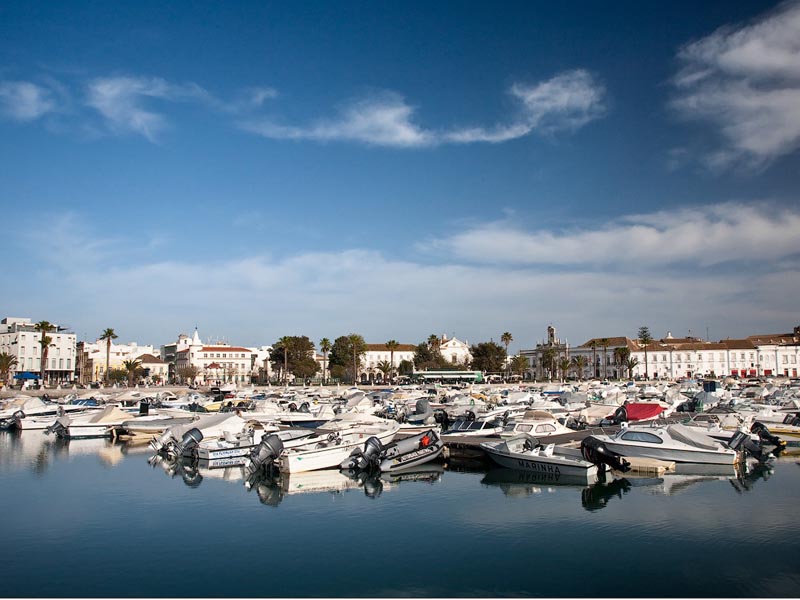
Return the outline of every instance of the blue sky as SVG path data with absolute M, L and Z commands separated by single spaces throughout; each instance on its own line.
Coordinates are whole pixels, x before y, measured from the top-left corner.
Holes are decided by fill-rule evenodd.
M 123 339 L 161 345 L 198 326 L 202 335 L 245 345 L 270 344 L 283 335 L 309 335 L 314 341 L 358 331 L 370 342 L 417 343 L 438 332 L 477 342 L 513 333 L 512 351 L 535 344 L 551 322 L 574 345 L 596 337 L 634 334 L 644 324 L 657 336 L 693 334 L 714 339 L 790 330 L 797 323 L 800 138 L 800 2 L 723 2 L 441 3 L 420 2 L 190 3 L 7 3 L 0 7 L 0 192 L 6 220 L 3 237 L 9 265 L 0 313 L 69 324 L 83 340 L 113 326 Z

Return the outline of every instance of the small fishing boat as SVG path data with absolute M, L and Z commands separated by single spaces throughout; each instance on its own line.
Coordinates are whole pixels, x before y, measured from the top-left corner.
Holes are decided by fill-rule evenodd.
M 569 433 L 573 433 L 575 431 L 563 425 L 551 412 L 540 410 L 530 410 L 517 417 L 513 417 L 508 421 L 499 435 L 503 438 L 509 438 L 517 436 L 524 433 L 527 433 L 539 438 Z
M 517 436 L 496 442 L 484 442 L 479 445 L 495 463 L 507 468 L 558 476 L 563 475 L 584 480 L 588 482 L 596 477 L 598 473 L 598 465 L 584 458 L 581 449 L 555 445 L 551 443 L 543 446 L 533 437 L 527 434 L 522 434 Z

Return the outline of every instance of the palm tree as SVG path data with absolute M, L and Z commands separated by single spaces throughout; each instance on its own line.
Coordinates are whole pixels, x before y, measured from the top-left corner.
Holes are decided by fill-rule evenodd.
M 133 385 L 135 379 L 138 374 L 142 371 L 141 364 L 142 364 L 140 359 L 133 359 L 131 360 L 125 360 L 123 363 L 123 368 L 127 371 L 128 375 L 128 381 L 130 385 Z
M 428 338 L 427 343 L 430 349 L 435 352 L 439 349 L 441 342 L 440 338 L 435 334 L 431 334 Z
M 598 376 L 597 370 L 596 355 L 597 341 L 593 339 L 588 345 L 592 350 L 592 379 Z
M 279 343 L 283 346 L 284 360 L 284 371 L 283 375 L 284 379 L 284 385 L 288 385 L 288 346 L 290 342 L 290 336 L 284 336 L 279 339 Z
M 628 371 L 628 377 L 632 379 L 632 372 L 635 367 L 639 364 L 639 360 L 635 357 L 628 357 L 624 364 Z
M 615 365 L 617 365 L 619 369 L 619 377 L 623 376 L 622 375 L 624 366 L 627 360 L 630 355 L 630 349 L 626 346 L 620 346 L 622 347 L 615 348 L 613 353 Z
M 566 378 L 567 374 L 572 364 L 571 360 L 567 357 L 563 357 L 558 360 L 558 366 L 561 373 L 561 377 L 562 383 Z
M 118 337 L 113 328 L 106 328 L 103 332 L 99 339 L 106 341 L 107 349 L 105 379 L 106 384 L 110 383 L 109 382 L 109 374 L 110 352 L 112 341 L 113 339 L 117 339 Z
M 353 333 L 346 336 L 351 347 L 353 354 L 353 363 L 354 385 L 358 385 L 358 368 L 360 365 L 360 356 L 366 352 L 366 345 L 362 336 L 358 334 Z
M 645 367 L 645 379 L 649 379 L 648 367 L 647 354 L 647 347 L 653 340 L 648 327 L 643 326 L 638 329 L 638 339 L 639 343 L 643 346 L 644 351 Z
M 604 379 L 607 379 L 607 350 L 610 340 L 607 338 L 603 338 L 599 340 L 599 344 L 603 349 L 603 375 Z
M 322 374 L 324 383 L 326 379 L 325 375 L 326 375 L 327 358 L 330 351 L 332 347 L 330 340 L 325 336 L 320 342 L 320 348 L 323 353 L 324 358 L 323 363 L 323 372 Z
M 508 354 L 508 349 L 510 344 L 513 340 L 513 335 L 509 332 L 505 332 L 500 336 L 501 342 L 505 345 L 506 353 L 506 357 Z
M 45 373 L 47 366 L 47 360 L 49 349 L 53 342 L 53 339 L 46 334 L 56 329 L 56 326 L 46 321 L 40 321 L 34 325 L 34 328 L 41 333 L 41 338 L 39 342 L 41 347 L 41 385 L 44 386 L 45 382 Z
M 578 375 L 579 382 L 581 380 L 584 371 L 587 365 L 587 358 L 582 355 L 578 355 L 572 358 L 572 364 Z
M 543 351 L 541 361 L 543 370 L 546 370 L 550 379 L 552 379 L 553 373 L 556 367 L 557 351 L 553 348 L 548 348 Z
M 17 358 L 12 354 L 3 351 L 0 355 L 0 384 L 7 384 L 10 373 L 17 366 L 18 362 Z
M 398 348 L 399 344 L 396 340 L 392 339 L 385 343 L 385 347 L 390 351 L 390 364 L 391 366 L 390 377 L 393 382 L 394 363 L 393 359 L 394 351 Z
M 383 374 L 383 378 L 384 382 L 387 380 L 387 376 L 391 373 L 393 369 L 392 365 L 389 361 L 380 361 L 377 365 L 377 369 Z

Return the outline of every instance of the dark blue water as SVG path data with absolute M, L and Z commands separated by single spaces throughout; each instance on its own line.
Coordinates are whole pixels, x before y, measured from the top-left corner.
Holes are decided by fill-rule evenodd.
M 148 450 L 87 439 L 61 443 L 34 431 L 21 434 L 0 433 L 0 502 L 3 518 L 0 558 L 4 596 L 21 597 L 170 597 L 503 596 L 684 597 L 799 596 L 800 522 L 800 468 L 797 457 L 783 457 L 770 468 L 739 478 L 732 474 L 675 475 L 584 486 L 532 479 L 532 474 L 500 469 L 462 471 L 437 469 L 402 481 L 382 480 L 353 481 L 334 471 L 265 482 L 247 490 L 238 468 L 208 471 L 185 465 L 148 465 Z

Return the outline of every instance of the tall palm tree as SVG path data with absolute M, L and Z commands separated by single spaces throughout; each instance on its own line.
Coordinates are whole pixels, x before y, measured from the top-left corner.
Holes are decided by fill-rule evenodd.
M 283 375 L 284 379 L 284 385 L 288 385 L 288 346 L 290 342 L 290 336 L 282 336 L 279 341 L 283 347 L 284 361 L 284 371 Z
M 399 344 L 396 340 L 392 339 L 385 343 L 385 347 L 390 351 L 390 366 L 391 364 L 390 378 L 393 382 L 394 376 L 394 363 L 393 356 L 396 349 L 398 348 Z
M 377 368 L 383 375 L 383 381 L 385 382 L 393 369 L 392 365 L 389 361 L 381 361 L 377 364 Z
M 46 334 L 56 329 L 56 326 L 46 321 L 40 321 L 34 325 L 34 328 L 41 333 L 41 338 L 39 342 L 41 349 L 41 366 L 40 381 L 43 386 L 45 383 L 45 374 L 47 366 L 47 360 L 50 346 L 52 345 L 53 339 Z
M 561 381 L 563 382 L 566 378 L 568 372 L 572 364 L 571 360 L 567 357 L 563 357 L 558 360 L 558 367 L 561 373 Z
M 346 336 L 351 347 L 353 355 L 353 365 L 354 385 L 358 385 L 358 374 L 360 363 L 360 358 L 366 349 L 366 345 L 362 336 L 358 334 L 353 333 Z
M 620 346 L 622 347 L 615 348 L 613 353 L 615 366 L 616 364 L 619 369 L 618 374 L 621 378 L 623 371 L 623 369 L 627 360 L 630 355 L 630 349 L 626 346 Z
M 332 346 L 331 341 L 326 337 L 325 337 L 320 340 L 320 348 L 323 353 L 324 358 L 323 363 L 323 374 L 322 372 L 323 380 L 323 384 L 326 379 L 327 358 Z
M 648 345 L 654 341 L 647 326 L 641 326 L 638 331 L 638 339 L 639 343 L 643 346 L 644 351 L 645 373 L 645 379 L 649 379 L 648 366 L 647 355 Z
M 99 339 L 106 341 L 107 350 L 106 355 L 106 360 L 105 381 L 107 385 L 109 382 L 109 375 L 110 353 L 111 345 L 113 339 L 117 339 L 118 337 L 113 328 L 106 328 L 101 335 Z
M 0 355 L 0 384 L 7 384 L 10 373 L 17 366 L 18 362 L 17 358 L 12 354 L 3 351 Z
M 552 379 L 553 373 L 556 367 L 557 353 L 556 348 L 547 348 L 542 352 L 542 356 L 541 361 L 543 370 L 547 371 L 550 379 Z
M 607 338 L 603 338 L 599 340 L 599 344 L 603 349 L 603 375 L 604 379 L 607 379 L 607 350 L 610 340 Z
M 513 340 L 513 335 L 509 332 L 505 332 L 500 337 L 501 341 L 505 346 L 506 352 L 506 356 L 508 356 L 508 349 L 510 344 Z
M 592 379 L 598 376 L 596 359 L 596 355 L 597 341 L 593 339 L 588 345 L 592 350 Z
M 624 364 L 628 371 L 628 377 L 632 379 L 632 372 L 635 367 L 638 366 L 639 362 L 638 358 L 634 357 L 628 357 Z
M 572 358 L 572 364 L 578 375 L 579 382 L 582 378 L 582 376 L 588 362 L 586 357 L 582 355 L 578 355 Z

